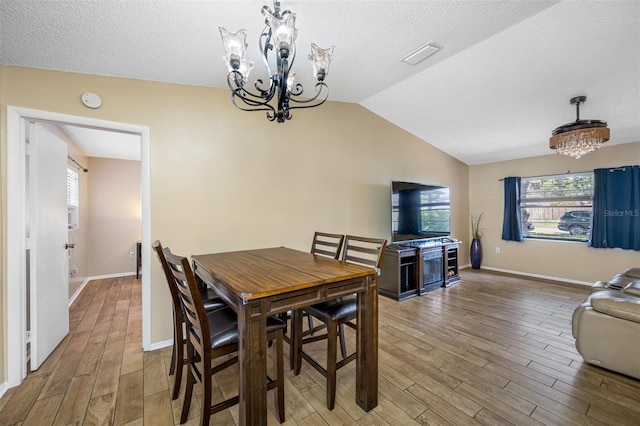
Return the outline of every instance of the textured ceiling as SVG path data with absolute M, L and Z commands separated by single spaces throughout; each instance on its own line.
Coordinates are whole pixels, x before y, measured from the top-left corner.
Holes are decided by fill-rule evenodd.
M 469 165 L 551 153 L 547 142 L 552 128 L 575 119 L 574 110 L 568 103 L 570 97 L 585 93 L 589 99 L 582 109 L 582 117 L 608 120 L 613 137 L 609 144 L 640 141 L 640 3 L 636 1 L 358 1 L 282 0 L 282 7 L 297 13 L 298 40 L 297 77 L 310 91 L 313 86 L 306 57 L 310 41 L 325 47 L 337 45 L 328 80 L 331 101 L 357 102 Z M 226 74 L 217 26 L 248 29 L 249 55 L 259 69 L 262 63 L 257 54 L 257 40 L 264 24 L 260 9 L 268 1 L 28 1 L 0 0 L 0 63 L 12 65 L 214 87 L 226 88 Z M 443 47 L 438 53 L 415 67 L 399 60 L 428 41 Z
M 558 126 L 575 120 L 575 107 L 569 104 L 570 97 L 587 94 L 587 102 L 581 106 L 581 118 L 606 120 L 611 130 L 610 144 L 640 142 L 640 2 L 571 1 L 557 4 L 518 24 L 479 43 L 460 53 L 365 100 L 363 105 L 467 164 L 476 164 L 549 154 L 548 140 L 552 130 Z M 407 96 L 407 92 L 421 95 Z M 636 161 L 640 159 L 640 149 Z

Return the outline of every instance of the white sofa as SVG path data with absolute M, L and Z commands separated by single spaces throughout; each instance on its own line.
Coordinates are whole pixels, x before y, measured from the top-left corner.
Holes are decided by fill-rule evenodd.
M 607 282 L 597 282 L 593 287 L 592 292 L 582 304 L 576 308 L 573 314 L 572 325 L 572 332 L 576 342 L 576 348 L 586 362 L 623 374 L 640 379 L 640 268 L 631 268 L 623 273 L 615 276 Z

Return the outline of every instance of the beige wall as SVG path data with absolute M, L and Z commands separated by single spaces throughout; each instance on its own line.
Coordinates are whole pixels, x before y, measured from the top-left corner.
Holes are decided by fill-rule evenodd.
M 497 180 L 507 176 L 516 176 L 527 177 L 531 176 L 586 171 L 604 167 L 613 167 L 640 163 L 640 142 L 631 144 L 606 146 L 577 160 L 556 154 L 518 160 L 493 163 L 470 167 L 469 203 L 472 215 L 484 212 L 483 223 L 485 230 L 482 240 L 483 250 L 482 267 L 530 274 L 588 284 L 598 280 L 605 280 L 631 266 L 640 266 L 640 257 L 637 251 L 617 249 L 597 249 L 587 247 L 586 243 L 538 240 L 526 240 L 522 243 L 501 240 L 503 208 L 503 183 Z M 610 131 L 615 139 L 615 128 Z M 495 247 L 500 247 L 500 253 L 496 253 Z
M 396 179 L 446 185 L 452 187 L 452 236 L 466 240 L 462 248 L 468 247 L 468 167 L 358 105 L 332 102 L 315 109 L 294 111 L 292 121 L 282 124 L 268 122 L 262 113 L 242 112 L 233 107 L 226 90 L 2 66 L 0 70 L 0 99 L 2 123 L 6 122 L 6 106 L 11 105 L 150 127 L 151 209 L 151 238 L 160 240 L 175 251 L 186 255 L 218 251 L 283 245 L 307 251 L 314 230 L 390 238 L 389 180 Z M 158 264 L 153 258 L 151 276 L 151 338 L 154 343 L 171 338 L 171 301 Z M 79 98 L 87 90 L 102 96 L 104 106 L 97 110 L 86 109 Z M 3 198 L 6 190 L 6 165 L 3 161 Z M 6 152 L 6 132 L 3 125 L 2 152 Z M 3 272 L 3 290 L 8 285 Z
M 89 209 L 87 225 L 89 230 L 88 245 L 88 260 L 89 276 L 96 276 L 131 272 L 136 270 L 136 257 L 130 257 L 130 252 L 136 252 L 136 241 L 141 240 L 141 169 L 139 161 L 131 161 L 90 157 L 88 162 L 89 175 L 88 201 Z

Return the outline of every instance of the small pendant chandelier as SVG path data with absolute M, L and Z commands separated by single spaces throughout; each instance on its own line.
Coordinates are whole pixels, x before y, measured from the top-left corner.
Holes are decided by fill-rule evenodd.
M 586 96 L 579 96 L 571 99 L 569 104 L 576 105 L 576 121 L 571 123 L 565 124 L 553 130 L 549 143 L 551 149 L 556 149 L 559 154 L 567 155 L 577 159 L 599 148 L 610 139 L 610 131 L 605 121 L 595 120 L 580 120 L 580 105 L 586 101 Z
M 328 73 L 334 47 L 323 49 L 312 43 L 309 58 L 317 82 L 315 86 L 315 95 L 310 98 L 302 98 L 303 86 L 295 81 L 296 73 L 290 69 L 294 62 L 296 51 L 295 42 L 298 31 L 295 27 L 295 14 L 288 10 L 280 11 L 280 2 L 275 0 L 273 12 L 267 5 L 260 10 L 265 17 L 265 27 L 259 39 L 259 45 L 263 61 L 269 76 L 268 86 L 260 79 L 255 81 L 253 90 L 246 85 L 250 73 L 255 64 L 246 59 L 246 30 L 242 29 L 234 33 L 227 31 L 224 27 L 219 28 L 226 54 L 223 58 L 229 70 L 227 80 L 233 104 L 240 109 L 246 111 L 266 111 L 267 120 L 281 123 L 291 118 L 291 109 L 316 107 L 324 103 L 328 96 L 328 87 L 324 81 Z M 270 50 L 275 50 L 275 61 L 276 69 L 271 70 L 268 54 Z M 275 106 L 269 103 L 276 97 Z M 237 103 L 238 98 L 243 104 Z

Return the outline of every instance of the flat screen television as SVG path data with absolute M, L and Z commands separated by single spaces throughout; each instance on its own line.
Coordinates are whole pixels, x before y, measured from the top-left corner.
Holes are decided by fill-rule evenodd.
M 416 240 L 439 237 L 450 236 L 450 194 L 449 187 L 397 181 L 391 181 L 392 242 L 396 242 Z

